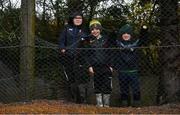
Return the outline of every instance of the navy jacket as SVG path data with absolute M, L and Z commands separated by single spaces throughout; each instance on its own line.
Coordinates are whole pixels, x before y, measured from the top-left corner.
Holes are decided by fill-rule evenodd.
M 60 46 L 58 46 L 62 49 L 65 48 L 63 49 L 68 48 L 77 48 L 80 46 L 78 46 L 82 37 L 85 36 L 86 36 L 85 31 L 81 28 L 80 27 L 67 25 L 60 35 L 59 42 Z
M 81 41 L 81 39 L 85 36 L 87 36 L 86 33 L 85 29 L 83 29 L 80 27 L 75 26 L 67 25 L 63 31 L 61 32 L 59 40 L 59 48 L 62 49 L 67 49 L 65 53 L 66 55 L 73 56 L 75 55 L 77 50 L 75 49 L 81 47 L 80 45 Z
M 114 58 L 114 66 L 117 70 L 124 71 L 132 70 L 136 70 L 138 69 L 139 59 L 139 54 L 138 49 L 134 49 L 134 47 L 136 47 L 140 46 L 140 43 L 139 38 L 138 40 L 130 41 L 123 41 L 117 40 L 116 43 L 116 47 L 121 49 L 118 49 L 120 50 L 115 51 Z

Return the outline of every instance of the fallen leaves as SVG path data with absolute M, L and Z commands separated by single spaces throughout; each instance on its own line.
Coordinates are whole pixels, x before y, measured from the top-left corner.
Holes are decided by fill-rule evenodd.
M 19 103 L 7 104 L 0 104 L 0 114 L 13 114 L 11 113 L 20 114 L 40 114 L 38 113 L 45 114 L 55 114 L 59 113 L 64 114 L 69 114 L 74 113 L 81 114 L 79 113 L 88 114 L 120 114 L 124 113 L 133 114 L 148 114 L 146 113 L 153 114 L 163 114 L 167 113 L 176 114 L 180 113 L 180 104 L 170 105 L 157 106 L 143 107 L 136 107 L 138 108 L 132 107 L 115 107 L 107 108 L 97 107 L 93 105 L 77 104 L 72 103 L 63 101 L 61 100 L 50 100 L 52 101 L 44 100 L 34 100 L 36 101 Z

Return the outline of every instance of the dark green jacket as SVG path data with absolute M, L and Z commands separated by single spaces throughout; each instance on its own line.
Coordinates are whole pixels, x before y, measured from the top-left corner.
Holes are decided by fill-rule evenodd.
M 108 50 L 105 48 L 108 48 L 108 44 L 109 38 L 107 36 L 103 36 L 101 35 L 99 39 L 97 39 L 93 37 L 91 37 L 89 41 L 90 41 L 89 45 L 88 45 L 89 47 L 88 52 L 85 52 L 89 55 L 87 55 L 87 59 L 89 66 L 104 65 L 108 65 Z

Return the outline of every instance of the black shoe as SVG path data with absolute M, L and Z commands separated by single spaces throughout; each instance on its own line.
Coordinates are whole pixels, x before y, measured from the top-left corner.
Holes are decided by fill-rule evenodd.
M 136 99 L 134 102 L 133 100 L 132 106 L 135 107 L 140 107 L 141 106 L 141 102 L 139 100 L 137 101 Z
M 123 107 L 127 107 L 128 105 L 128 104 L 127 100 L 122 100 L 120 106 Z

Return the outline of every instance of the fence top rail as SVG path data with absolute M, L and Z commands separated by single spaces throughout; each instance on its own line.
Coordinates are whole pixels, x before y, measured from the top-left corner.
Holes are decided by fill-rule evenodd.
M 159 46 L 145 46 L 137 47 L 133 47 L 133 49 L 144 49 L 159 48 L 165 48 L 176 47 L 180 47 L 180 43 L 179 45 L 173 45 Z M 94 49 L 107 49 L 105 50 L 112 49 L 116 49 L 114 50 L 121 49 L 129 49 L 127 48 L 119 48 L 113 47 L 111 48 L 65 48 L 68 49 L 81 49 L 85 50 Z M 33 46 L 24 46 L 16 45 L 14 46 L 0 46 L 0 49 L 17 48 L 26 47 L 33 47 Z M 53 49 L 59 49 L 59 47 L 57 46 L 52 46 L 54 47 L 50 46 L 41 46 L 35 45 L 34 47 L 37 48 L 39 48 L 50 49 L 48 48 Z

